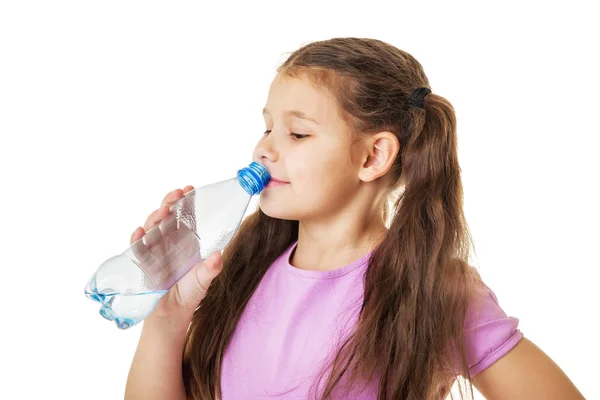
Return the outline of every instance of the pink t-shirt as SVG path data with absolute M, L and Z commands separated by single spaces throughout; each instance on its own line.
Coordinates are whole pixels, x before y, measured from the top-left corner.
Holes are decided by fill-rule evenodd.
M 350 333 L 356 322 L 362 303 L 364 291 L 363 280 L 370 254 L 366 255 L 343 267 L 327 271 L 302 270 L 290 265 L 289 260 L 297 242 L 292 245 L 272 264 L 247 304 L 224 356 L 221 378 L 222 400 L 267 399 L 309 399 L 309 391 L 322 370 L 323 364 L 335 352 L 340 341 Z M 514 347 L 523 336 L 518 327 L 519 319 L 506 316 L 492 290 L 485 286 L 481 307 L 477 307 L 478 313 L 470 313 L 465 322 L 470 372 L 472 377 L 484 370 Z M 353 393 L 351 397 L 357 400 L 376 400 L 376 387 L 372 386 L 359 393 Z M 347 399 L 349 394 L 344 392 L 339 398 Z M 321 384 L 327 379 L 326 374 Z

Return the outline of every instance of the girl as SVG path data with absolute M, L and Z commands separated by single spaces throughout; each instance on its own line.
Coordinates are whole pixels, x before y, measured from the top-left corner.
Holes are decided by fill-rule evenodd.
M 268 169 L 273 179 L 260 196 L 258 210 L 242 222 L 241 229 L 222 254 L 216 253 L 194 268 L 168 292 L 145 322 L 127 382 L 126 399 L 374 399 L 444 399 L 458 377 L 473 385 L 488 399 L 578 399 L 583 397 L 557 365 L 519 331 L 517 318 L 507 316 L 468 259 L 471 240 L 462 207 L 463 196 L 457 150 L 456 118 L 452 105 L 444 98 L 431 92 L 422 66 L 410 55 L 378 39 L 339 38 L 311 43 L 297 50 L 280 66 L 270 88 L 264 114 L 266 129 L 252 156 Z M 172 191 L 131 238 L 132 243 L 167 215 L 169 206 L 193 187 Z M 472 397 L 472 386 L 463 385 L 460 398 Z

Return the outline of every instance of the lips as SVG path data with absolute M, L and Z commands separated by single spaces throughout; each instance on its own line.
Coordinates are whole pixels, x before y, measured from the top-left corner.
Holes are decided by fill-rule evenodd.
M 274 187 L 283 186 L 289 184 L 289 182 L 282 181 L 275 178 L 271 178 L 271 179 L 267 185 L 267 187 Z
M 290 182 L 280 180 L 272 177 L 271 178 L 270 182 L 271 181 L 276 183 L 285 184 Z

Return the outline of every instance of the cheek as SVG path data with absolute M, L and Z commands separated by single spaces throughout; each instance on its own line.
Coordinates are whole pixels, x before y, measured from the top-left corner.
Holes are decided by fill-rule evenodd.
M 336 157 L 329 155 L 325 155 L 323 159 L 318 162 L 303 164 L 298 171 L 298 184 L 295 188 L 301 193 L 309 192 L 316 203 L 328 202 L 341 196 L 346 196 L 354 190 L 356 185 L 357 179 L 354 170 L 343 157 Z
M 351 160 L 350 149 L 343 146 L 346 144 L 321 142 L 317 145 L 304 148 L 300 151 L 287 153 L 285 159 L 286 169 L 289 174 L 289 178 L 292 182 L 292 190 L 298 194 L 312 191 L 315 196 L 322 197 L 328 197 L 327 193 L 319 193 L 328 191 L 336 193 L 346 191 L 349 184 L 352 184 L 355 171 L 355 167 Z
M 337 174 L 349 163 L 350 157 L 347 149 L 343 148 L 338 144 L 333 144 L 325 142 L 321 142 L 313 146 L 307 147 L 298 153 L 290 154 L 289 160 L 293 163 L 294 169 L 305 174 L 317 174 L 330 173 Z

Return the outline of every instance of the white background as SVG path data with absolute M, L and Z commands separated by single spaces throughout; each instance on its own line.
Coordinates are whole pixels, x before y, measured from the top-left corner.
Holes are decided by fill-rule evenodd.
M 592 2 L 500 3 L 362 2 L 356 7 L 347 2 L 248 2 L 244 3 L 128 1 L 3 1 L 0 6 L 0 145 L 1 201 L 0 399 L 121 399 L 142 324 L 124 332 L 98 316 L 98 307 L 84 296 L 83 287 L 102 261 L 127 249 L 131 232 L 155 209 L 168 191 L 190 184 L 198 186 L 234 176 L 236 170 L 250 163 L 252 148 L 263 132 L 262 109 L 275 68 L 288 52 L 309 41 L 339 36 L 363 36 L 385 40 L 415 56 L 422 63 L 435 93 L 445 96 L 456 107 L 467 219 L 475 239 L 478 268 L 508 314 L 520 318 L 520 329 L 559 364 L 587 398 L 600 398 L 598 379 L 597 282 L 599 233 L 598 156 L 599 30 Z

